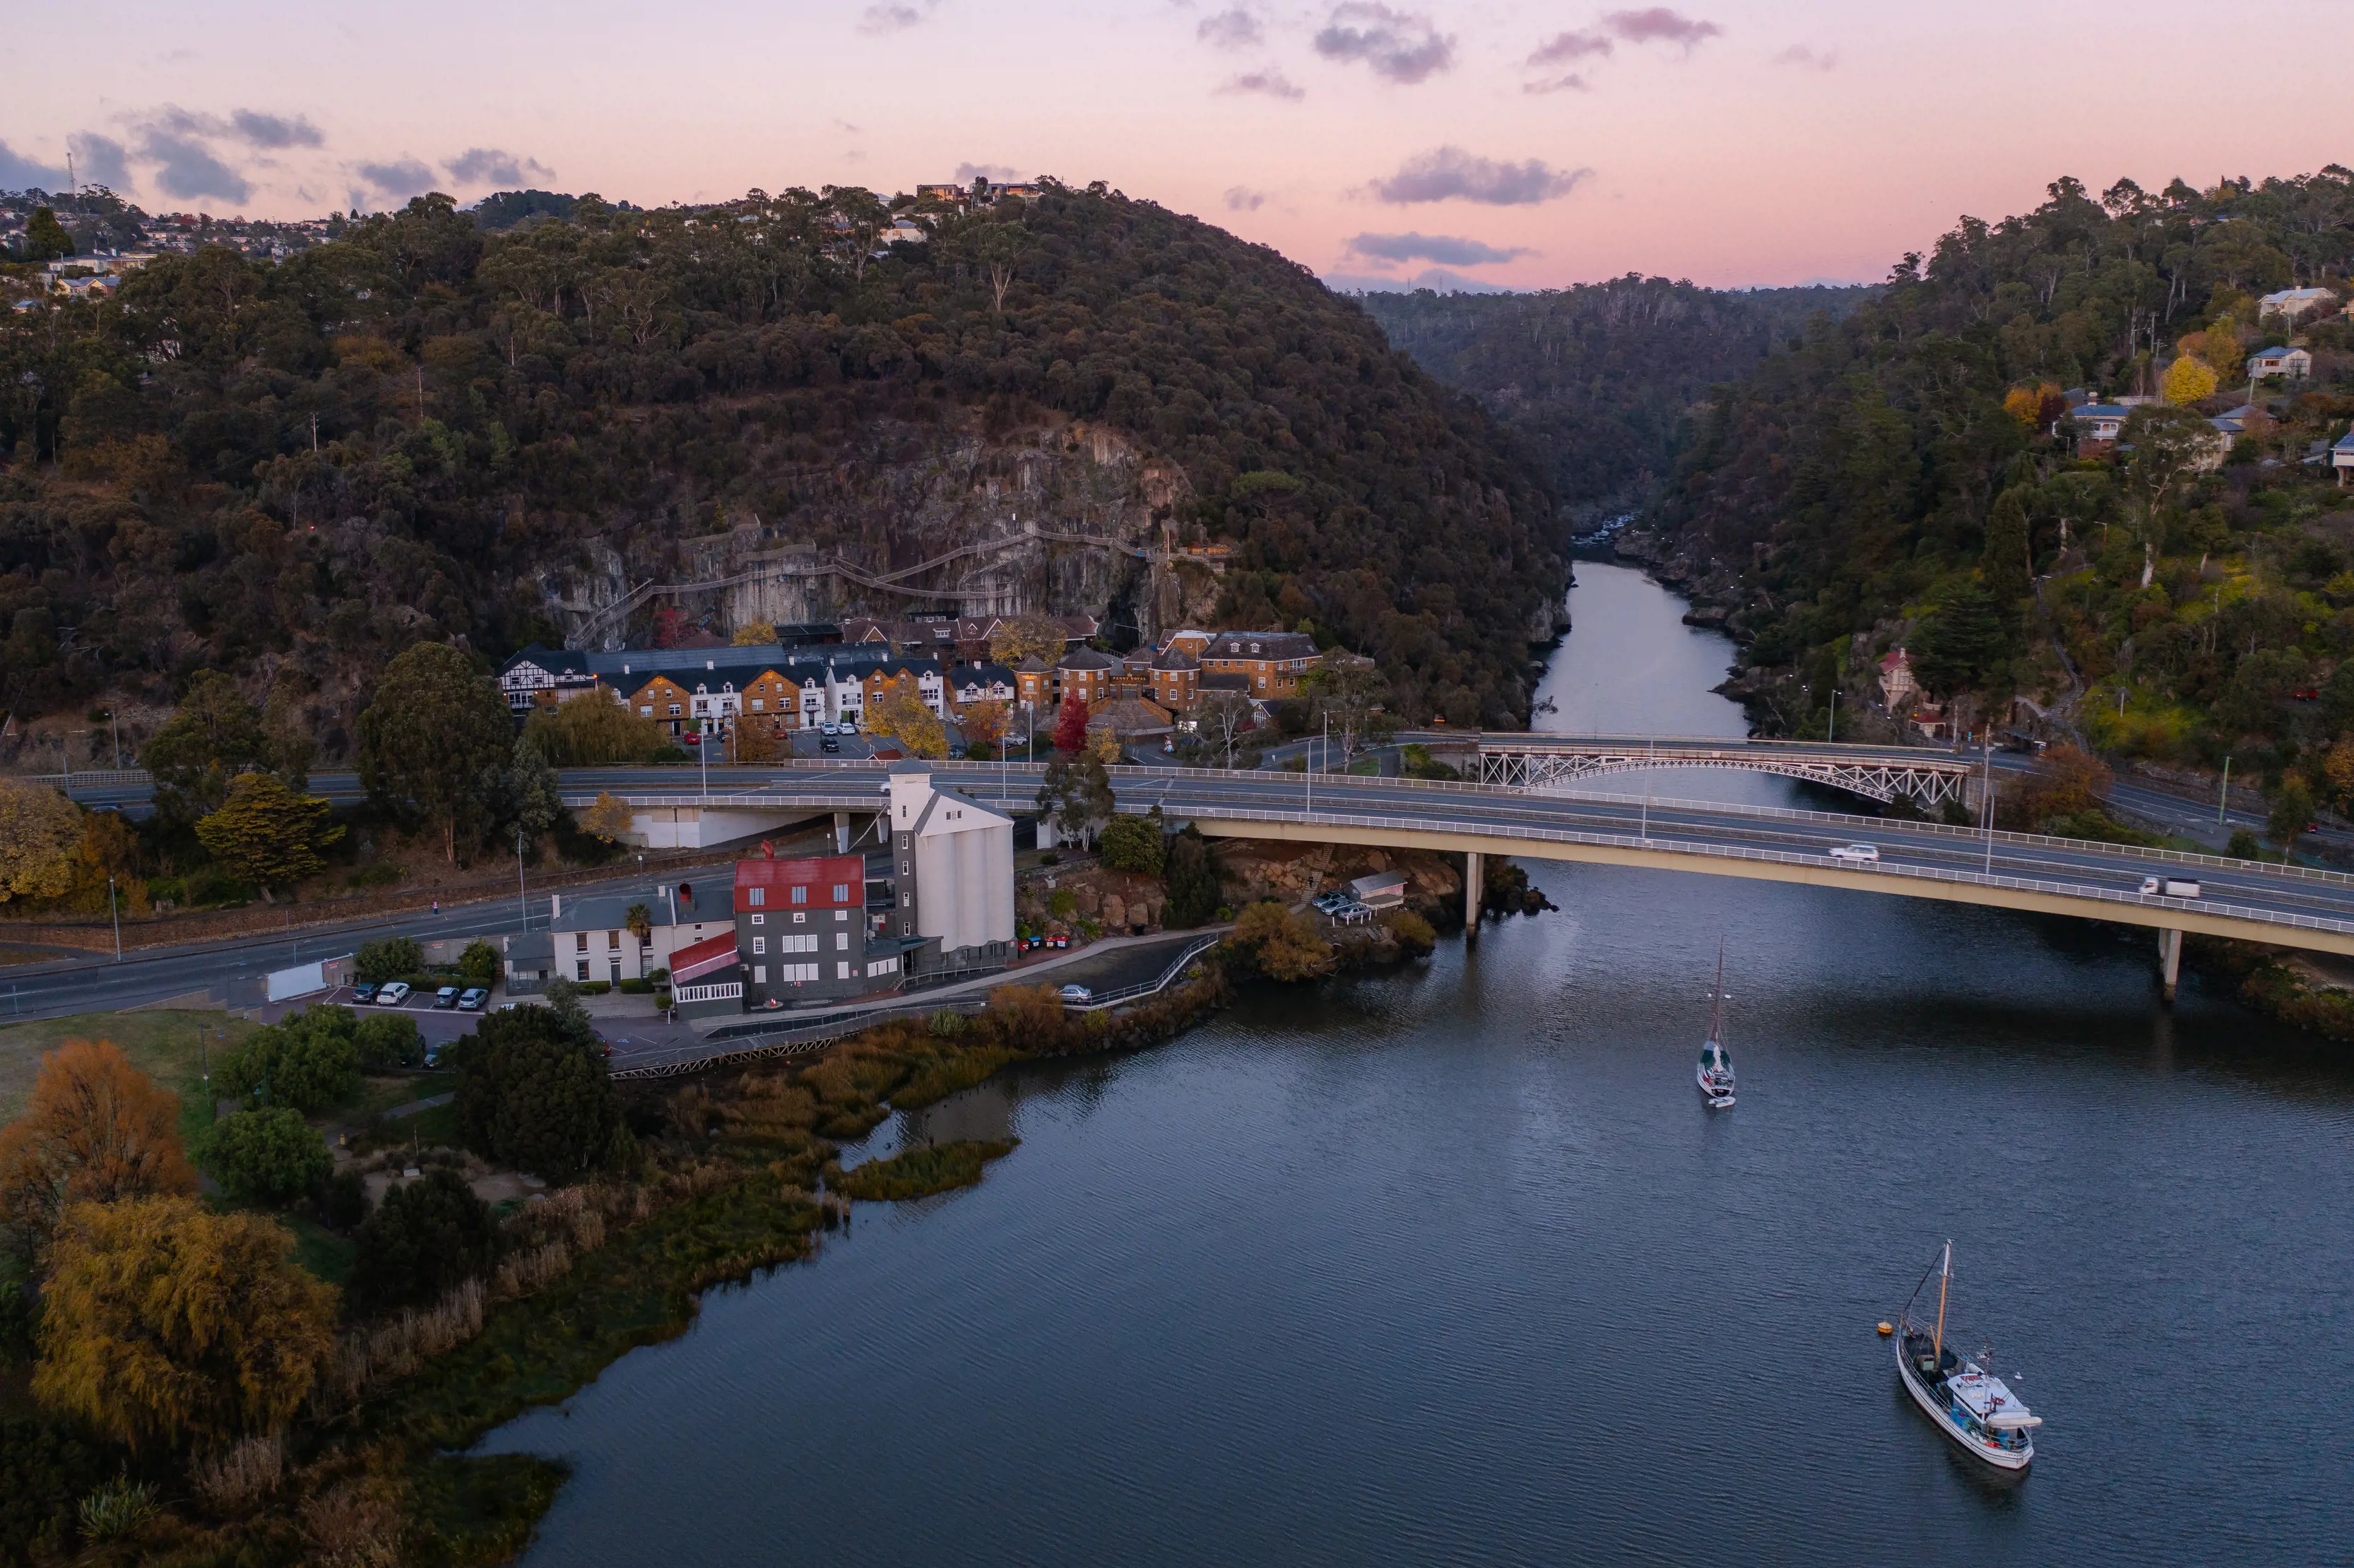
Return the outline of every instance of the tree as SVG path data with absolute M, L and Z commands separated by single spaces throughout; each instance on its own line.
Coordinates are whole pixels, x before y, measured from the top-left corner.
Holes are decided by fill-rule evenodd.
M 992 660 L 1010 668 L 1031 657 L 1051 666 L 1063 655 L 1072 633 L 1059 621 L 1046 616 L 1031 614 L 1002 620 L 990 637 L 989 652 Z
M 1108 867 L 1156 877 L 1161 876 L 1167 858 L 1165 822 L 1161 806 L 1156 804 L 1147 815 L 1114 815 L 1103 827 L 1099 845 L 1102 863 Z
M 2028 501 L 2032 490 L 2024 484 L 2007 488 L 1997 499 L 1990 510 L 1980 556 L 1980 572 L 1999 612 L 2007 614 L 2032 589 L 2031 529 Z
M 650 944 L 652 921 L 651 910 L 642 902 L 631 904 L 625 912 L 624 924 L 642 951 Z
M 1054 737 L 1054 748 L 1066 758 L 1077 757 L 1087 748 L 1089 706 L 1085 698 L 1074 691 L 1064 697 L 1060 705 Z
M 52 208 L 45 205 L 36 207 L 25 231 L 26 260 L 37 263 L 73 257 L 77 252 L 72 238 L 57 217 Z
M 110 1041 L 69 1040 L 44 1058 L 23 1116 L 0 1129 L 0 1221 L 27 1256 L 44 1248 L 61 1210 L 76 1202 L 113 1202 L 133 1196 L 196 1193 L 198 1183 L 181 1144 L 179 1100 L 137 1071 Z
M 477 1154 L 557 1181 L 569 1180 L 618 1155 L 626 1141 L 619 1105 L 597 1037 L 585 1018 L 568 1017 L 551 1008 L 527 1005 L 486 1016 L 459 1055 L 456 1110 L 461 1139 Z
M 969 705 L 960 716 L 960 723 L 970 749 L 993 751 L 1001 746 L 1010 726 L 1010 711 L 1007 704 L 994 700 L 985 700 Z
M 195 674 L 173 715 L 140 750 L 140 764 L 154 777 L 156 810 L 171 820 L 192 822 L 217 808 L 226 799 L 234 777 L 268 767 L 271 747 L 261 715 L 228 674 L 202 669 Z
M 774 644 L 779 640 L 776 627 L 767 620 L 756 619 L 739 625 L 732 633 L 731 643 L 736 646 L 756 646 Z
M 2002 653 L 2007 637 L 1989 594 L 1973 583 L 1962 583 L 1950 588 L 1934 610 L 1926 617 L 1910 646 L 1913 667 L 1925 686 L 1946 696 L 1970 688 L 1987 674 Z
M 15 779 L 0 779 L 0 905 L 20 897 L 37 900 L 62 897 L 71 889 L 74 878 L 73 855 L 82 835 L 82 811 L 56 789 Z
M 486 939 L 475 938 L 462 950 L 458 964 L 461 978 L 469 985 L 487 990 L 496 982 L 502 961 L 499 949 Z
M 1168 892 L 1163 922 L 1172 927 L 1198 926 L 1209 920 L 1222 903 L 1222 885 L 1206 842 L 1191 822 L 1168 842 L 1164 878 Z
M 1270 900 L 1250 905 L 1240 913 L 1227 941 L 1270 980 L 1291 981 L 1318 978 L 1332 971 L 1335 952 L 1305 916 Z
M 2148 588 L 2154 577 L 2158 546 L 2163 535 L 2165 515 L 2202 472 L 2202 463 L 2214 450 L 2220 435 L 2205 418 L 2186 408 L 2145 405 L 2134 408 L 2120 431 L 2119 443 L 2134 449 L 2126 471 L 2128 492 L 2133 503 L 2130 517 L 2135 536 L 2144 548 L 2144 563 L 2139 587 Z
M 325 864 L 319 851 L 343 838 L 345 829 L 328 821 L 332 805 L 323 797 L 298 795 L 275 774 L 247 772 L 235 776 L 222 806 L 196 821 L 196 833 L 207 851 L 235 876 L 261 885 L 288 886 L 316 874 Z
M 564 815 L 559 777 L 528 733 L 517 736 L 514 744 L 507 789 L 508 800 L 518 828 L 535 836 L 553 829 Z
M 2315 805 L 2311 789 L 2301 774 L 2288 773 L 2276 791 L 2267 820 L 2266 838 L 2285 850 L 2293 848 L 2296 839 L 2304 832 L 2312 820 Z
M 1091 842 L 1097 831 L 1111 817 L 1116 800 L 1103 762 L 1092 756 L 1075 761 L 1057 751 L 1047 762 L 1036 800 L 1041 811 L 1049 815 L 1058 834 L 1070 841 L 1084 843 Z
M 380 984 L 419 972 L 425 968 L 421 946 L 412 938 L 392 937 L 369 940 L 359 944 L 355 959 L 356 978 L 364 983 Z
M 1223 767 L 1233 768 L 1240 737 L 1256 726 L 1256 711 L 1250 698 L 1243 693 L 1223 689 L 1204 691 L 1195 708 L 1196 731 L 1221 758 Z
M 231 1199 L 242 1202 L 266 1202 L 282 1206 L 312 1190 L 332 1171 L 334 1161 L 322 1135 L 305 1123 L 300 1112 L 284 1105 L 239 1110 L 213 1123 L 203 1139 L 200 1155 L 203 1166 Z
M 595 801 L 578 818 L 581 831 L 608 842 L 617 841 L 634 830 L 634 813 L 630 806 L 609 791 L 600 791 Z
M 358 1021 L 353 1034 L 354 1052 L 363 1071 L 417 1066 L 423 1061 L 424 1044 L 422 1034 L 414 1020 L 397 1011 L 372 1012 Z
M 866 726 L 873 734 L 896 739 L 913 756 L 927 758 L 941 758 L 947 755 L 946 730 L 942 721 L 923 700 L 913 673 L 887 680 L 865 713 Z
M 2354 806 L 2354 735 L 2342 734 L 2326 754 L 2323 763 L 2323 774 L 2330 800 L 2339 810 L 2344 811 Z
M 461 1175 L 447 1167 L 436 1167 L 419 1181 L 390 1188 L 378 1209 L 361 1224 L 347 1292 L 353 1308 L 361 1312 L 376 1312 L 434 1300 L 460 1283 L 486 1273 L 494 1256 L 496 1235 L 488 1206 L 476 1196 Z
M 334 1290 L 291 1263 L 293 1237 L 275 1222 L 249 1213 L 214 1214 L 186 1197 L 144 1197 L 109 1204 L 83 1202 L 66 1210 L 54 1247 L 32 1393 L 44 1406 L 77 1416 L 112 1440 L 143 1454 L 277 1430 L 298 1410 L 334 1349 Z
M 2220 382 L 2215 370 L 2200 359 L 2186 354 L 2174 360 L 2163 376 L 2161 385 L 2166 402 L 2178 406 L 2192 405 L 2214 394 Z
M 261 1028 L 220 1058 L 216 1073 L 217 1087 L 228 1095 L 275 1107 L 291 1107 L 305 1114 L 316 1114 L 342 1103 L 359 1088 L 361 1055 L 356 1042 L 356 1019 L 351 1009 L 319 1003 Z
M 1392 700 L 1388 682 L 1375 666 L 1346 653 L 1325 656 L 1303 682 L 1314 697 L 1320 717 L 1328 717 L 1342 741 L 1344 758 L 1353 758 L 1361 743 L 1373 744 L 1379 733 L 1394 729 L 1384 706 Z
M 671 743 L 669 735 L 657 721 L 633 714 L 623 702 L 591 694 L 549 706 L 535 707 L 525 722 L 523 738 L 530 742 L 547 763 L 557 768 L 590 767 L 646 761 Z
M 496 819 L 512 757 L 513 726 L 499 689 L 466 655 L 443 643 L 418 643 L 389 662 L 358 725 L 358 770 L 372 801 L 397 817 L 440 830 L 448 859 L 454 864 L 461 838 L 471 847 Z

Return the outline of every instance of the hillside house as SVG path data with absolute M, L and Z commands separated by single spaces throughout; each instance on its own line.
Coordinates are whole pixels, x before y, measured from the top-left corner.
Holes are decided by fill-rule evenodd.
M 955 664 L 947 673 L 949 699 L 954 711 L 960 715 L 974 705 L 985 702 L 997 702 L 1011 705 L 1018 700 L 1018 686 L 1013 670 L 997 662 L 967 663 Z
M 2348 434 L 2339 438 L 2329 450 L 2331 465 L 2338 486 L 2346 487 L 2354 477 L 2354 430 L 2350 430 Z
M 2329 289 L 2319 287 L 2306 287 L 2280 291 L 2262 296 L 2258 302 L 2260 318 L 2275 315 L 2293 323 L 2310 313 L 2325 313 L 2336 304 L 2338 296 Z
M 1922 689 L 1912 669 L 1907 652 L 1900 646 L 1880 661 L 1879 678 L 1885 709 L 1892 715 L 1901 715 Z
M 2275 346 L 2262 350 L 2246 360 L 2247 373 L 2254 379 L 2279 376 L 2291 381 L 2300 381 L 2311 377 L 2312 356 L 2308 350 L 2294 347 Z
M 535 642 L 512 656 L 499 673 L 497 682 L 513 715 L 522 717 L 536 706 L 547 706 L 599 689 L 600 683 L 588 654 L 576 651 L 548 649 Z
M 1203 673 L 1240 674 L 1248 678 L 1251 695 L 1262 701 L 1296 696 L 1301 678 L 1314 667 L 1320 655 L 1312 638 L 1299 632 L 1222 632 L 1212 638 L 1197 657 Z
M 2091 403 L 2071 408 L 2070 416 L 2075 422 L 2079 440 L 2115 441 L 2132 409 L 2120 403 Z
M 1119 661 L 1096 650 L 1082 646 L 1068 651 L 1055 667 L 1055 702 L 1075 694 L 1091 705 L 1112 696 L 1114 678 L 1120 666 Z

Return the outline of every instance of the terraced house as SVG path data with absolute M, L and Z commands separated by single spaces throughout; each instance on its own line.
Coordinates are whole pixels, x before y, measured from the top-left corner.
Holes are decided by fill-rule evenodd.
M 1320 654 L 1312 638 L 1300 632 L 1221 632 L 1208 639 L 1196 657 L 1204 673 L 1238 674 L 1246 678 L 1250 695 L 1263 701 L 1297 695 L 1301 679 L 1316 665 Z

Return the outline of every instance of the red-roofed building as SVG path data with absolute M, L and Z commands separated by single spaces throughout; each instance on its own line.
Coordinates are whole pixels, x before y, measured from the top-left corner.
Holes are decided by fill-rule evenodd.
M 674 1000 L 683 1004 L 741 999 L 744 988 L 738 972 L 737 938 L 732 930 L 680 949 L 672 957 L 671 976 Z
M 864 859 L 855 854 L 790 859 L 758 858 L 737 862 L 734 893 L 737 957 L 743 980 L 743 1002 L 748 1012 L 818 998 L 856 995 L 896 984 L 901 967 L 898 944 L 891 944 L 886 953 L 868 954 Z

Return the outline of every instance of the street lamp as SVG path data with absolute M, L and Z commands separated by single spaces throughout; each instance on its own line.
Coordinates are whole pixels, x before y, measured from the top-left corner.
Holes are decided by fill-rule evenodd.
M 112 921 L 116 963 L 122 962 L 122 947 L 120 932 L 119 907 L 116 895 L 116 879 L 111 873 L 108 878 L 110 898 L 110 911 Z

